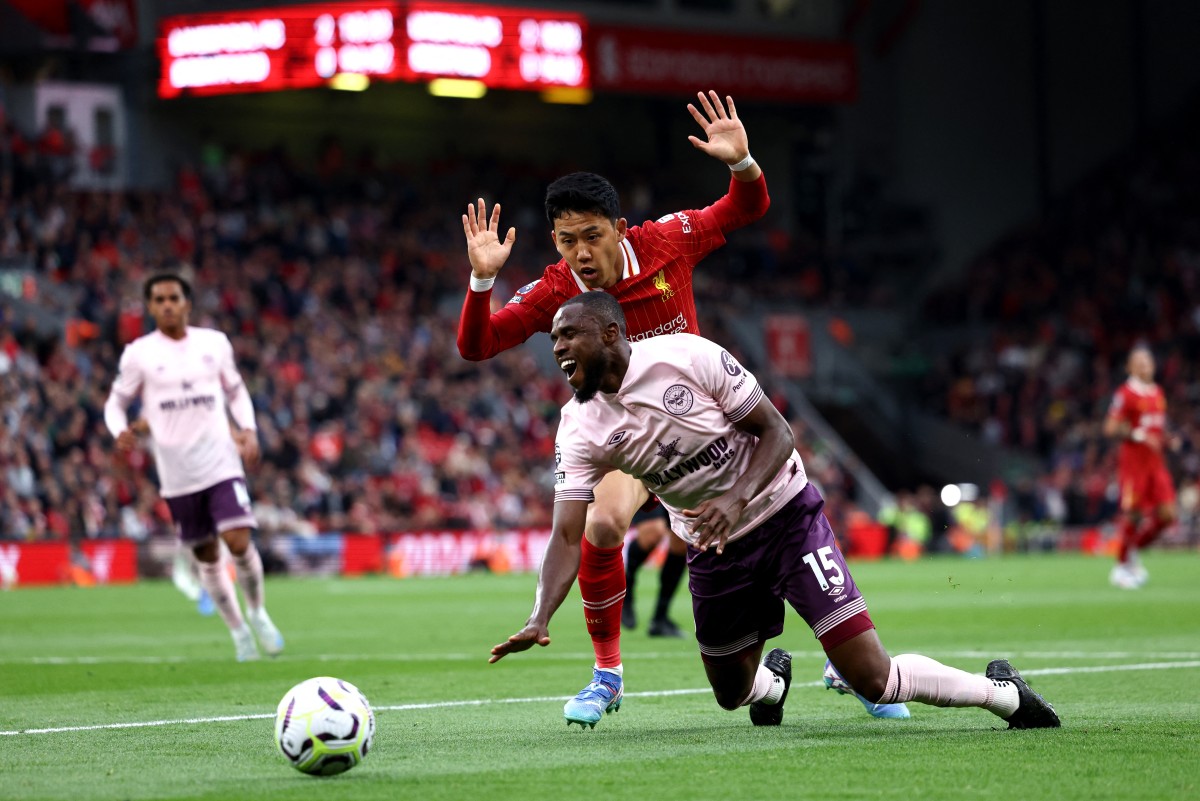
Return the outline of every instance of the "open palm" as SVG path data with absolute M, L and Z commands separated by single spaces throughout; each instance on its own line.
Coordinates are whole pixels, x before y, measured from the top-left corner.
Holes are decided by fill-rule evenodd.
M 504 240 L 499 239 L 499 219 L 501 208 L 499 204 L 495 204 L 490 220 L 486 215 L 485 201 L 480 197 L 475 204 L 469 205 L 462 219 L 468 254 L 474 276 L 483 279 L 495 277 L 510 255 L 516 236 L 515 228 L 509 228 Z
M 687 108 L 695 120 L 702 128 L 707 141 L 694 136 L 689 136 L 689 140 L 694 146 L 707 154 L 728 164 L 735 164 L 749 153 L 747 133 L 737 114 L 733 99 L 727 95 L 724 105 L 716 92 L 710 90 L 706 96 L 703 92 L 697 94 L 703 113 L 692 104 L 688 104 Z

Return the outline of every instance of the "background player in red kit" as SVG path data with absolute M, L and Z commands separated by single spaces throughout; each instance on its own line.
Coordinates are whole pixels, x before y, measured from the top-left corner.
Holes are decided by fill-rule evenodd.
M 502 241 L 499 236 L 499 203 L 488 218 L 482 197 L 462 217 L 473 274 L 460 319 L 458 346 L 463 358 L 480 361 L 524 342 L 537 331 L 547 332 L 562 301 L 586 291 L 604 290 L 619 300 L 627 318 L 631 342 L 666 333 L 699 333 L 692 287 L 692 270 L 703 257 L 725 243 L 725 233 L 761 218 L 770 204 L 764 177 L 749 153 L 747 134 L 730 97 L 723 103 L 715 92 L 698 93 L 699 107 L 687 105 L 706 138 L 688 137 L 696 148 L 729 166 L 732 174 L 728 193 L 704 209 L 679 211 L 632 227 L 621 217 L 617 192 L 603 177 L 588 173 L 574 173 L 556 180 L 547 188 L 546 213 L 561 260 L 547 267 L 540 279 L 522 287 L 507 305 L 492 315 L 490 307 L 492 283 L 510 254 L 517 233 L 511 227 Z M 620 640 L 622 603 L 627 591 L 621 546 L 634 514 L 650 497 L 641 482 L 615 470 L 595 490 L 595 502 L 589 507 L 578 577 L 586 621 L 597 657 L 592 682 L 563 708 L 567 721 L 593 725 L 606 713 L 619 707 L 623 692 Z
M 1104 427 L 1105 435 L 1121 439 L 1118 455 L 1118 483 L 1120 491 L 1119 547 L 1118 560 L 1110 575 L 1111 584 L 1126 589 L 1136 589 L 1145 583 L 1147 575 L 1136 553 L 1154 541 L 1176 519 L 1175 490 L 1163 456 L 1164 446 L 1178 447 L 1178 441 L 1167 437 L 1165 430 L 1166 403 L 1163 391 L 1154 381 L 1155 363 L 1151 350 L 1140 346 L 1131 352 L 1128 359 L 1129 378 L 1115 393 Z

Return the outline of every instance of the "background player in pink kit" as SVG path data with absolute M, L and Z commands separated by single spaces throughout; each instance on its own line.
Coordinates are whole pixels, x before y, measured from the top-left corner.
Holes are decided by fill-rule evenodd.
M 1118 458 L 1118 483 L 1120 494 L 1119 542 L 1117 560 L 1110 574 L 1110 583 L 1124 589 L 1137 589 L 1147 581 L 1147 574 L 1138 557 L 1138 551 L 1152 543 L 1176 518 L 1176 496 L 1174 486 L 1163 456 L 1164 447 L 1178 448 L 1179 441 L 1166 436 L 1166 404 L 1164 392 L 1154 381 L 1155 361 L 1149 348 L 1137 347 L 1128 356 L 1128 380 L 1116 391 L 1104 425 L 1104 434 L 1120 439 Z
M 561 260 L 547 267 L 540 279 L 522 287 L 503 309 L 491 314 L 491 288 L 516 239 L 513 227 L 500 239 L 500 204 L 496 204 L 489 219 L 483 198 L 469 207 L 462 220 L 473 274 L 460 319 L 457 347 L 464 358 L 480 361 L 523 342 L 538 331 L 548 331 L 560 303 L 585 291 L 604 290 L 624 305 L 631 340 L 678 332 L 699 333 L 692 287 L 692 270 L 703 257 L 724 243 L 728 232 L 761 218 L 770 204 L 764 177 L 750 155 L 747 135 L 731 99 L 712 92 L 698 94 L 699 107 L 687 105 L 706 138 L 688 137 L 696 148 L 727 165 L 732 172 L 728 193 L 704 209 L 681 211 L 631 227 L 621 216 L 617 192 L 605 179 L 590 173 L 574 173 L 554 181 L 547 189 L 546 213 Z M 620 641 L 622 609 L 627 587 L 622 556 L 623 540 L 634 514 L 650 498 L 642 483 L 616 472 L 595 489 L 596 502 L 589 509 L 578 578 L 586 620 L 596 656 L 592 682 L 563 708 L 568 721 L 594 724 L 623 693 Z
M 973 675 L 912 653 L 891 657 L 885 652 L 824 514 L 822 497 L 807 480 L 789 424 L 764 395 L 755 378 L 715 343 L 687 334 L 628 343 L 621 307 L 610 295 L 589 292 L 564 302 L 550 332 L 556 359 L 576 394 L 564 408 L 557 438 L 553 532 L 540 568 L 535 605 L 523 629 L 492 648 L 491 662 L 535 645 L 550 645 L 549 622 L 574 582 L 589 503 L 605 474 L 618 470 L 640 478 L 656 494 L 670 513 L 673 531 L 689 543 L 690 586 L 700 652 L 718 705 L 730 710 L 748 705 L 754 725 L 779 725 L 791 678 L 791 655 L 778 647 L 759 662 L 764 642 L 782 633 L 785 600 L 806 620 L 839 673 L 871 702 L 896 703 L 912 700 L 937 706 L 985 708 L 1018 728 L 1058 727 L 1060 721 L 1052 706 L 1032 690 L 1006 660 L 993 660 L 984 676 Z
M 242 461 L 252 465 L 259 455 L 254 408 L 234 362 L 231 343 L 222 332 L 188 325 L 192 288 L 182 277 L 162 273 L 145 281 L 144 296 L 157 330 L 130 343 L 121 355 L 118 374 L 105 406 L 105 423 L 122 451 L 136 447 L 140 425 L 148 426 L 160 482 L 160 492 L 167 502 L 184 544 L 191 547 L 199 563 L 199 579 L 231 632 L 239 662 L 259 658 L 255 637 L 269 655 L 279 654 L 284 641 L 264 607 L 263 563 L 250 535 L 255 525 Z M 243 617 L 230 575 L 221 568 L 218 536 L 226 543 L 236 565 L 237 579 L 245 597 L 249 626 Z M 137 397 L 142 401 L 142 420 L 131 426 L 126 410 Z M 229 415 L 239 430 L 231 433 Z

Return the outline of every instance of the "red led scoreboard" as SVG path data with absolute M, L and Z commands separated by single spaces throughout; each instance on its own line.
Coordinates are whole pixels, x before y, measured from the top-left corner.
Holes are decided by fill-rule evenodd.
M 582 15 L 541 10 L 432 2 L 337 2 L 169 17 L 162 21 L 158 45 L 161 73 L 158 94 L 163 98 L 302 88 L 321 86 L 340 73 L 362 74 L 377 79 L 418 82 L 441 78 L 475 79 L 492 88 L 539 90 L 554 87 L 589 88 L 590 79 L 585 47 L 586 23 Z

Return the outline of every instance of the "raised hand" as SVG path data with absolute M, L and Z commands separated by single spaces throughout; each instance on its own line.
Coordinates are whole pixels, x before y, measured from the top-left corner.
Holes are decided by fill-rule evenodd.
M 704 113 L 689 103 L 687 107 L 692 116 L 702 128 L 707 141 L 701 139 L 694 135 L 687 138 L 698 149 L 728 165 L 735 165 L 749 154 L 748 139 L 745 129 L 737 115 L 733 99 L 727 95 L 723 104 L 715 91 L 710 90 L 707 95 L 700 91 L 697 96 Z
M 546 627 L 531 623 L 527 623 L 520 631 L 510 636 L 506 641 L 492 647 L 489 663 L 495 663 L 508 654 L 527 650 L 536 644 L 544 647 L 549 645 L 551 641 Z
M 508 230 L 505 239 L 501 241 L 498 234 L 499 228 L 500 204 L 495 205 L 489 221 L 486 215 L 485 201 L 480 197 L 476 204 L 469 205 L 462 219 L 468 254 L 474 277 L 481 279 L 494 278 L 498 273 L 509 256 L 516 237 L 516 230 L 512 226 Z

